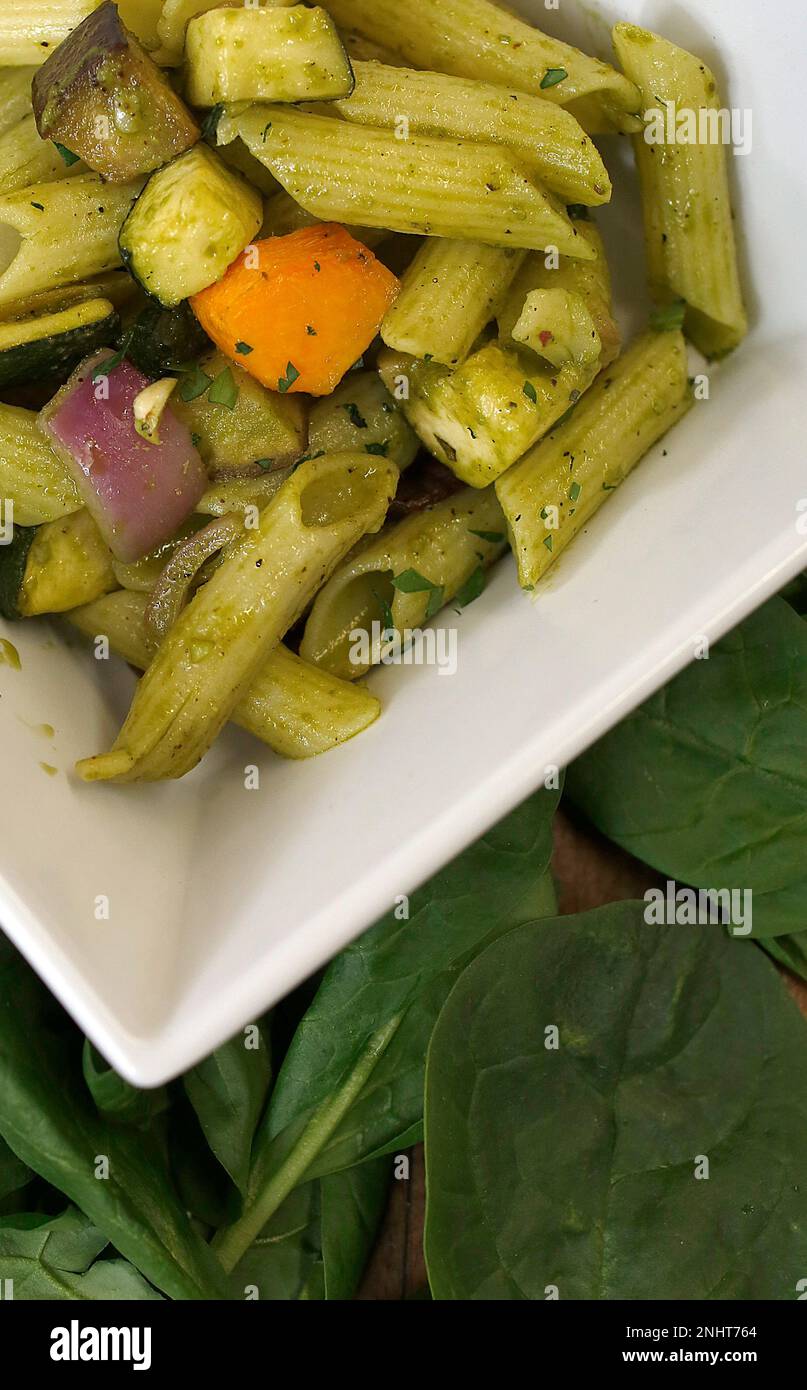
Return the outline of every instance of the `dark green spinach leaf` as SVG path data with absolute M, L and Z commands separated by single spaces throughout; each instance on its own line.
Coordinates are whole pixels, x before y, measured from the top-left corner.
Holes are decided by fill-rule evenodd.
M 95 1104 L 100 1113 L 110 1120 L 125 1124 L 144 1125 L 168 1106 L 168 1099 L 166 1089 L 142 1090 L 127 1082 L 110 1067 L 88 1040 L 85 1040 L 82 1058 L 83 1076 Z
M 258 1030 L 248 1034 L 241 1032 L 184 1076 L 183 1083 L 210 1147 L 241 1193 L 246 1191 L 252 1143 L 255 1130 L 265 1106 L 271 1080 L 271 1066 L 267 1038 Z
M 81 1039 L 24 962 L 14 954 L 0 953 L 0 1134 L 18 1158 L 72 1200 L 127 1259 L 131 1260 L 148 1280 L 176 1300 L 217 1297 L 223 1278 L 208 1247 L 193 1230 L 171 1187 L 158 1146 L 138 1131 L 108 1123 L 98 1115 L 81 1080 Z
M 385 1208 L 390 1176 L 390 1162 L 382 1157 L 323 1178 L 320 1183 L 322 1254 L 325 1298 L 331 1301 L 345 1301 L 355 1298 L 368 1259 L 373 1247 Z
M 133 1266 L 122 1260 L 97 1258 L 109 1243 L 84 1215 L 73 1208 L 56 1217 L 38 1214 L 21 1214 L 0 1220 L 0 1284 L 12 1280 L 13 1298 L 20 1301 L 85 1300 L 159 1300 L 160 1296 L 142 1277 Z
M 804 1180 L 804 1136 L 807 1131 L 807 1028 L 770 963 L 750 943 L 731 941 L 719 926 L 647 926 L 641 904 L 621 903 L 576 917 L 530 924 L 505 935 L 468 966 L 442 1011 L 430 1047 L 426 1077 L 427 1208 L 426 1249 L 432 1293 L 439 1299 L 798 1299 L 804 1270 L 807 1187 Z
M 213 1242 L 226 1268 L 235 1264 L 294 1186 L 305 1178 L 320 1177 L 410 1144 L 421 1135 L 424 1052 L 439 1009 L 462 968 L 489 940 L 518 923 L 554 910 L 554 892 L 543 876 L 551 853 L 551 824 L 559 793 L 541 790 L 411 897 L 407 920 L 397 908 L 338 957 L 330 967 L 289 1048 L 265 1120 L 257 1134 L 244 1214 Z
M 707 659 L 698 660 L 579 759 L 569 771 L 566 788 L 571 799 L 606 836 L 671 878 L 705 889 L 749 889 L 753 894 L 753 934 L 762 938 L 788 933 L 804 924 L 807 899 L 807 625 L 781 598 L 772 600 L 716 646 Z

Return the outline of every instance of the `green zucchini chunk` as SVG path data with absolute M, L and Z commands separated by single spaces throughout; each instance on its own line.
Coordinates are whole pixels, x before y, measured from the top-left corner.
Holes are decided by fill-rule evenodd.
M 261 195 L 205 145 L 200 144 L 151 176 L 124 223 L 118 240 L 123 263 L 145 291 L 166 307 L 173 307 L 221 279 L 228 268 L 259 230 L 264 215 Z
M 121 324 L 116 311 L 108 300 L 100 298 L 75 304 L 63 310 L 23 320 L 0 323 L 0 388 L 45 380 L 63 383 L 81 360 L 99 349 L 114 344 Z
M 195 144 L 201 136 L 199 127 L 164 75 L 120 19 L 116 4 L 106 0 L 81 23 L 36 72 L 32 87 L 33 105 L 39 135 L 62 145 L 85 161 L 88 167 L 112 182 L 123 182 L 156 169 Z
M 167 309 L 155 303 L 144 309 L 119 339 L 117 345 L 137 368 L 150 377 L 159 378 L 186 365 L 212 349 L 212 345 L 189 306 L 183 302 L 175 309 Z
M 14 526 L 12 543 L 0 548 L 0 617 L 8 621 L 19 621 L 23 616 L 19 606 L 29 553 L 38 529 L 33 527 Z

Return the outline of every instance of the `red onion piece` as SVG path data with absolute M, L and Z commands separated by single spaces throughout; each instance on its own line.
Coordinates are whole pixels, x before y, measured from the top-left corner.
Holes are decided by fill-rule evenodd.
M 134 400 L 150 381 L 125 359 L 93 379 L 106 362 L 114 361 L 108 352 L 99 352 L 82 364 L 40 416 L 43 428 L 78 485 L 87 506 L 116 558 L 125 563 L 137 561 L 170 538 L 199 502 L 209 480 L 188 428 L 166 407 L 161 417 L 159 445 L 143 439 L 135 429 L 133 410 Z

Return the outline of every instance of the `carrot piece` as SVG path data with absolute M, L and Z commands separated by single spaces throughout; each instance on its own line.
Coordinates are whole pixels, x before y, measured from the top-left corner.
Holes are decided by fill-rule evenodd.
M 370 251 L 339 224 L 320 224 L 252 244 L 229 268 L 222 280 L 192 297 L 191 304 L 199 322 L 221 351 L 270 389 L 309 393 L 318 396 L 330 394 L 376 336 L 383 318 L 399 293 L 399 281 Z

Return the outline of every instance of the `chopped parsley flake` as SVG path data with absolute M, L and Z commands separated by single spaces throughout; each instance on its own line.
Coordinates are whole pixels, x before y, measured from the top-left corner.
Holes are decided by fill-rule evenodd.
M 70 167 L 78 161 L 80 157 L 58 142 L 54 142 L 56 149 L 67 167 Z
M 531 381 L 525 381 L 523 388 L 523 393 L 533 404 L 537 404 L 537 395 L 535 387 Z
M 477 530 L 469 528 L 469 533 L 491 544 L 499 544 L 504 542 L 506 536 L 501 532 Z
M 230 367 L 226 367 L 215 379 L 208 392 L 208 401 L 212 404 L 220 405 L 230 410 L 234 410 L 237 403 L 239 392 Z
M 457 594 L 457 601 L 460 607 L 464 608 L 477 599 L 483 591 L 485 586 L 485 573 L 483 567 L 479 564 L 464 585 L 462 585 Z
M 367 429 L 367 422 L 361 414 L 356 403 L 347 403 L 342 407 L 347 414 L 352 424 L 358 429 Z
M 290 360 L 287 365 L 286 376 L 279 379 L 278 384 L 278 389 L 281 394 L 285 394 L 299 377 L 300 373 L 293 363 Z
M 545 73 L 540 83 L 540 89 L 545 90 L 557 85 L 568 77 L 568 72 L 563 68 L 549 68 Z
M 235 345 L 236 352 L 240 355 L 250 355 L 254 350 L 251 344 L 239 340 Z

